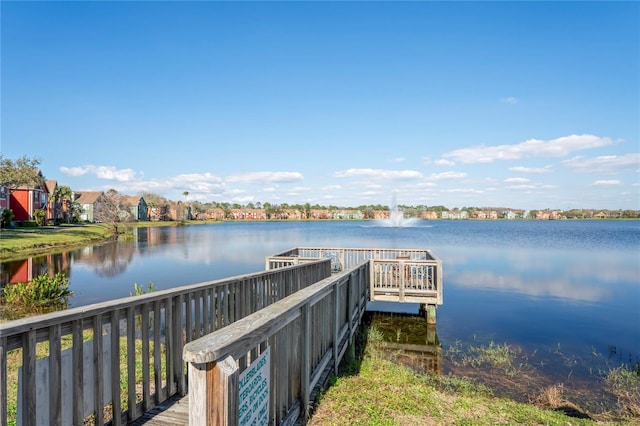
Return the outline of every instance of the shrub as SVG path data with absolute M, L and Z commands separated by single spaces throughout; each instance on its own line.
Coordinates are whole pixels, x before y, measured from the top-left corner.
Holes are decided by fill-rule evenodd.
M 26 283 L 7 284 L 3 290 L 3 295 L 7 304 L 17 308 L 22 308 L 38 306 L 49 307 L 64 305 L 67 297 L 74 293 L 68 288 L 69 284 L 68 278 L 63 273 L 59 272 L 53 277 L 43 274 Z
M 34 219 L 37 225 L 40 226 L 44 225 L 45 219 L 45 213 L 43 210 L 39 209 L 38 209 L 33 212 Z
M 2 228 L 6 228 L 10 227 L 12 221 L 15 215 L 11 209 L 3 209 L 2 212 L 1 216 Z

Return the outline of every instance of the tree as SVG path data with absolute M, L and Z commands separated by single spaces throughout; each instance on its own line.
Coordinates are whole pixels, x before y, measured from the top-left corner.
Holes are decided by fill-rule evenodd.
M 190 220 L 192 219 L 190 211 L 190 207 L 188 201 L 188 199 L 189 191 L 185 191 L 184 190 L 183 195 L 185 198 L 185 205 L 183 214 L 183 218 L 186 220 Z
M 63 208 L 67 221 L 70 222 L 72 207 L 71 208 L 72 196 L 73 192 L 69 186 L 61 185 L 56 187 L 54 194 L 56 204 L 59 203 L 64 206 L 66 204 L 66 209 Z
M 0 186 L 6 187 L 11 192 L 20 187 L 25 186 L 37 186 L 42 184 L 44 180 L 38 168 L 41 161 L 39 158 L 30 158 L 25 155 L 15 160 L 6 158 L 0 154 Z
M 119 232 L 119 224 L 131 221 L 132 217 L 126 206 L 124 198 L 114 189 L 110 189 L 96 201 L 94 209 L 94 220 L 112 225 L 117 233 Z

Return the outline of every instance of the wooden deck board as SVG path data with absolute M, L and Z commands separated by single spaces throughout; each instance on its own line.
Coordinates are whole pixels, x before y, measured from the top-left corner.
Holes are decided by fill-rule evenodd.
M 132 423 L 131 424 L 135 426 L 188 426 L 189 422 L 189 408 L 188 395 L 181 398 L 179 397 L 173 398 L 165 402 L 159 406 L 147 412 L 141 417 Z

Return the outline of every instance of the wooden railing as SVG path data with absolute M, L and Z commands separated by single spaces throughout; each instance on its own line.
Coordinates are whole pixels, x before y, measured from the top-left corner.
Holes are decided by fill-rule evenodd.
M 0 323 L 0 425 L 83 424 L 87 422 L 100 425 L 110 421 L 113 425 L 131 422 L 155 406 L 176 395 L 184 395 L 186 391 L 185 365 L 182 356 L 184 344 L 227 326 L 302 289 L 331 275 L 330 260 L 316 260 L 312 263 L 185 286 L 8 322 Z M 334 295 L 343 301 L 344 291 L 344 284 Z M 325 346 L 334 340 L 325 337 Z M 340 300 L 337 307 L 344 309 Z
M 378 260 L 389 260 L 401 258 L 412 260 L 428 261 L 437 261 L 436 257 L 429 250 L 419 249 L 392 249 L 358 248 L 322 248 L 301 247 L 291 249 L 281 253 L 266 258 L 266 262 L 265 269 L 269 270 L 287 265 L 297 264 L 310 261 L 319 258 L 327 258 L 331 259 L 331 263 L 332 271 L 336 272 L 352 268 L 367 260 L 373 259 Z
M 318 258 L 331 258 L 331 269 L 334 273 L 342 270 L 349 269 L 367 260 L 374 260 L 371 264 L 371 282 L 370 296 L 372 301 L 391 301 L 417 303 L 434 306 L 443 304 L 442 262 L 428 250 L 420 249 L 378 249 L 356 248 L 303 248 L 292 249 L 276 255 L 267 257 L 265 266 L 267 270 L 280 267 L 314 261 Z
M 442 262 L 436 259 L 426 260 L 415 260 L 399 258 L 391 260 L 374 260 L 371 264 L 371 300 L 378 301 L 389 301 L 419 303 L 425 305 L 441 305 L 443 301 L 442 270 Z
M 256 424 L 292 424 L 309 414 L 309 405 L 318 389 L 337 368 L 365 311 L 368 300 L 370 269 L 369 262 L 365 261 L 349 270 L 325 279 L 238 321 L 233 324 L 186 344 L 184 348 L 184 358 L 189 364 L 189 425 L 245 425 L 251 419 L 258 419 Z M 266 374 L 256 372 L 255 368 L 266 368 Z

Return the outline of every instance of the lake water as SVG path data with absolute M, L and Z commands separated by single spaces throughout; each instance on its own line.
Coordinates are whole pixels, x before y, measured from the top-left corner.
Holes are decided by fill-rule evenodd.
M 634 366 L 640 362 L 640 221 L 422 221 L 406 227 L 394 228 L 372 221 L 315 221 L 311 222 L 237 222 L 181 227 L 137 229 L 132 241 L 121 241 L 47 257 L 2 264 L 3 284 L 27 273 L 35 274 L 47 267 L 64 270 L 68 274 L 73 295 L 69 306 L 78 306 L 131 295 L 135 282 L 146 288 L 150 281 L 158 290 L 263 270 L 265 257 L 294 247 L 308 246 L 329 247 L 426 248 L 443 261 L 444 277 L 444 303 L 437 311 L 437 336 L 445 355 L 444 372 L 457 370 L 453 364 L 447 365 L 446 359 L 452 348 L 506 343 L 529 354 L 527 359 L 555 383 L 573 382 L 589 387 L 599 369 L 621 365 Z M 417 313 L 418 305 L 370 304 L 372 310 Z M 399 322 L 397 333 L 402 334 L 403 325 Z

